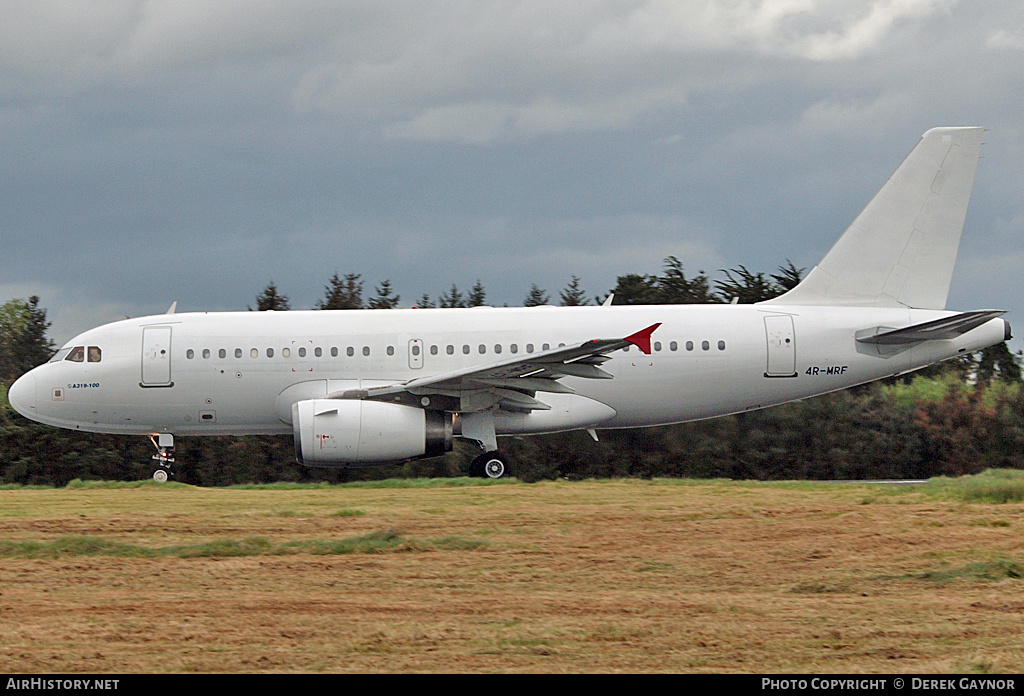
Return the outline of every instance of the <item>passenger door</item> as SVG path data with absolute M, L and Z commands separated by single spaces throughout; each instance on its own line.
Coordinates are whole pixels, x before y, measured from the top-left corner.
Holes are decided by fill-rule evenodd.
M 168 387 L 173 386 L 171 374 L 171 340 L 172 328 L 168 326 L 152 326 L 143 328 L 141 380 L 140 386 L 147 387 Z
M 764 320 L 767 343 L 767 364 L 765 377 L 796 377 L 795 335 L 792 317 L 787 315 L 765 316 Z

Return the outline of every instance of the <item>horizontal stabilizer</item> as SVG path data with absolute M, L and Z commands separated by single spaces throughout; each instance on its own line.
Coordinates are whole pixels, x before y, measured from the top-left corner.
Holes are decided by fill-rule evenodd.
M 862 343 L 886 345 L 899 345 L 931 340 L 953 339 L 1005 313 L 1001 310 L 981 310 L 963 313 L 903 328 L 876 327 L 858 332 L 855 339 Z

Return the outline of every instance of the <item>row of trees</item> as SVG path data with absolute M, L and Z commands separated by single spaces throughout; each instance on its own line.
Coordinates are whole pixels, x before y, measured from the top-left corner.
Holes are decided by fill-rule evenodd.
M 724 278 L 713 283 L 703 270 L 692 278 L 687 278 L 682 262 L 673 255 L 664 259 L 662 275 L 629 274 L 618 277 L 616 286 L 609 292 L 613 297 L 612 304 L 666 304 L 738 302 L 751 303 L 770 299 L 794 287 L 800 281 L 804 269 L 798 269 L 789 261 L 774 274 L 755 273 L 742 266 L 722 271 Z M 324 296 L 315 306 L 322 310 L 365 309 L 393 309 L 400 306 L 400 296 L 395 293 L 389 278 L 374 287 L 374 294 L 367 296 L 366 283 L 359 273 L 334 274 L 324 289 Z M 482 306 L 486 304 L 486 289 L 478 279 L 469 290 L 464 292 L 454 283 L 435 300 L 426 292 L 413 304 L 420 308 L 458 308 Z M 291 309 L 289 298 L 271 280 L 256 299 L 256 310 L 283 311 Z M 592 304 L 578 276 L 573 275 L 567 285 L 559 292 L 557 304 L 561 306 L 580 306 Z M 552 304 L 551 294 L 536 284 L 532 284 L 523 302 L 524 307 Z M 593 298 L 594 303 L 599 304 L 607 300 L 606 296 Z
M 792 479 L 921 478 L 972 473 L 991 467 L 1024 468 L 1024 394 L 1019 356 L 1011 354 L 1005 343 L 901 378 L 763 410 L 694 423 L 602 433 L 600 443 L 581 433 L 502 439 L 501 446 L 515 459 L 514 473 L 525 480 L 564 477 L 652 476 Z M 0 482 L 61 486 L 74 478 L 128 480 L 147 477 L 152 447 L 145 438 L 101 435 L 65 431 L 26 421 L 9 408 L 5 386 L 0 393 Z M 439 459 L 361 470 L 317 470 L 296 464 L 290 437 L 177 438 L 177 473 L 183 482 L 207 486 L 249 482 L 345 480 L 399 476 L 465 476 L 476 449 L 459 443 L 453 452 Z M 612 291 L 614 304 L 754 302 L 776 296 L 797 284 L 803 272 L 790 263 L 771 274 L 751 272 L 743 266 L 723 272 L 723 278 L 713 283 L 703 271 L 688 279 L 679 260 L 668 256 L 659 275 L 628 274 L 619 277 Z M 7 383 L 53 354 L 45 311 L 34 297 L 0 305 L 0 381 Z M 326 287 L 319 309 L 395 308 L 400 300 L 386 279 L 367 298 L 360 274 L 333 275 Z M 478 280 L 466 293 L 453 285 L 434 301 L 424 293 L 416 307 L 467 307 L 485 304 L 485 288 Z M 557 304 L 569 306 L 603 302 L 608 296 L 589 298 L 575 275 L 559 293 Z M 289 301 L 271 282 L 256 298 L 257 310 L 289 310 Z M 525 300 L 526 305 L 551 303 L 549 293 L 533 284 Z

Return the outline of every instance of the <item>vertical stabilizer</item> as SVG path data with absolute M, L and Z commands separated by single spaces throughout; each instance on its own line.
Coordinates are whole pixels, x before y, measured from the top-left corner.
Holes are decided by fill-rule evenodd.
M 944 309 L 978 161 L 984 129 L 980 127 L 944 127 L 928 130 L 890 178 L 823 259 L 798 286 L 768 304 L 860 306 L 901 306 L 929 309 Z

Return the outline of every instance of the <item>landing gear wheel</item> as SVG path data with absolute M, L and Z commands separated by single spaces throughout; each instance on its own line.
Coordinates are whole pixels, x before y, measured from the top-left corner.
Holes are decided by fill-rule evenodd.
M 492 456 L 484 463 L 484 475 L 488 478 L 500 478 L 506 475 L 506 465 L 504 461 L 496 456 Z
M 172 471 L 168 468 L 162 466 L 158 466 L 154 468 L 151 476 L 153 480 L 162 483 L 166 482 L 173 477 Z
M 496 451 L 492 451 L 481 455 L 474 459 L 470 466 L 470 476 L 494 479 L 505 477 L 509 475 L 509 466 L 505 457 Z

